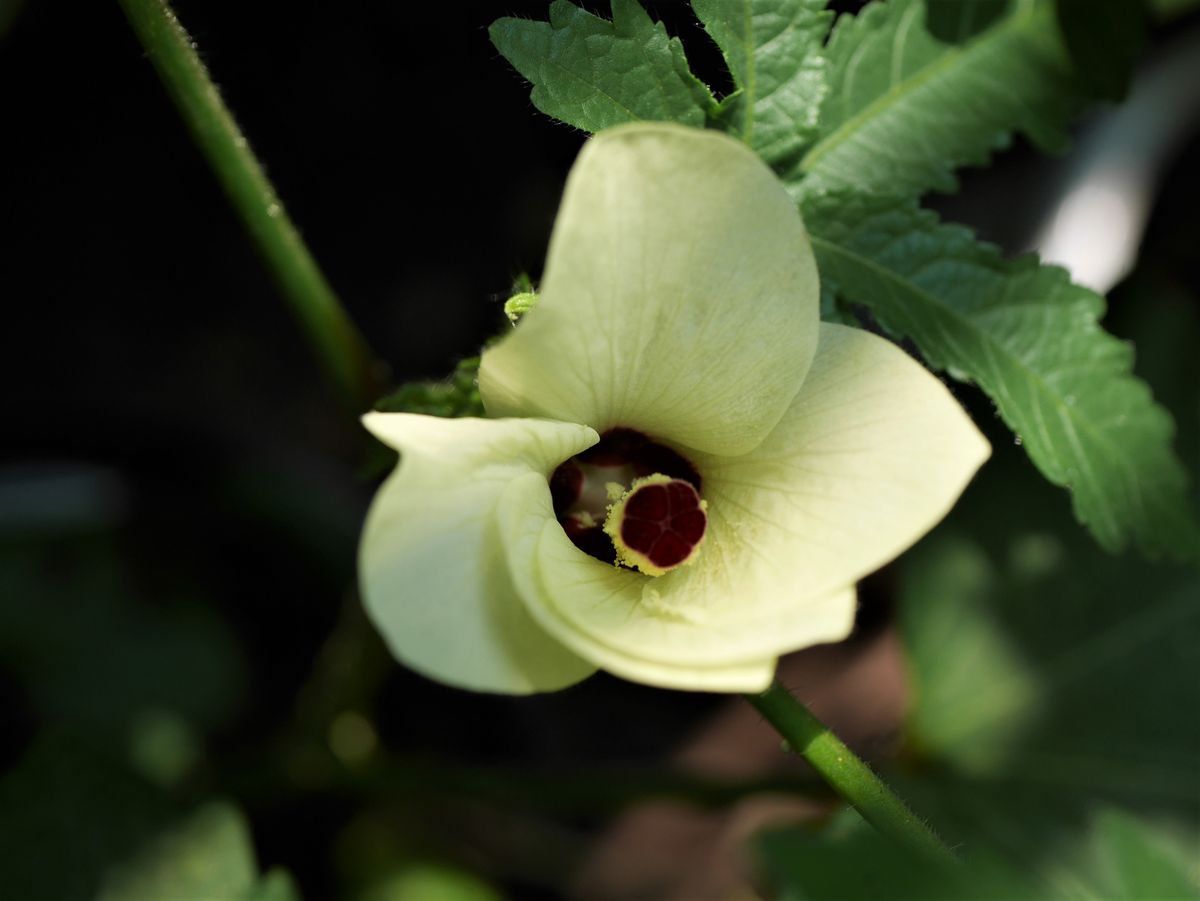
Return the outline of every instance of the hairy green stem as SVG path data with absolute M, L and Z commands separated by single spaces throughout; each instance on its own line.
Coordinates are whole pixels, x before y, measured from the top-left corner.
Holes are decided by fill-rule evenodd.
M 928 858 L 949 862 L 956 861 L 955 856 L 926 823 L 916 816 L 899 797 L 895 795 L 879 777 L 778 681 L 761 694 L 745 696 L 786 741 L 789 747 L 805 759 L 828 784 L 868 822 L 881 833 L 903 846 Z
M 377 381 L 378 366 L 311 255 L 199 57 L 193 43 L 166 0 L 118 0 L 195 141 L 207 159 L 335 387 L 356 412 L 368 408 L 379 393 Z

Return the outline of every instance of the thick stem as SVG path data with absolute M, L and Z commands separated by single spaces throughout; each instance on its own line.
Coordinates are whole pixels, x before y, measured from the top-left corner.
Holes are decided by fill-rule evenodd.
M 378 394 L 377 368 L 365 343 L 340 304 L 283 207 L 275 191 L 208 74 L 189 37 L 166 0 L 118 0 L 129 21 L 196 142 L 218 178 L 333 384 L 356 412 L 368 408 Z
M 895 795 L 878 776 L 783 686 L 776 682 L 762 694 L 745 696 L 788 743 L 789 747 L 805 759 L 828 784 L 868 822 L 881 833 L 903 846 L 928 858 L 949 862 L 956 861 L 955 856 L 936 834 Z

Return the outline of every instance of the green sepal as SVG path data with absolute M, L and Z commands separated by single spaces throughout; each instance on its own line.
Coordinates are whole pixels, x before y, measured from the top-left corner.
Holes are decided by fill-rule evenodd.
M 480 358 L 476 356 L 461 360 L 447 379 L 439 381 L 422 381 L 405 384 L 376 403 L 374 409 L 379 412 L 397 412 L 416 413 L 447 418 L 484 415 L 483 405 L 480 397 L 477 380 Z
M 537 305 L 538 297 L 536 293 L 529 291 L 515 294 L 504 303 L 504 313 L 513 324 L 517 323 L 521 317 Z

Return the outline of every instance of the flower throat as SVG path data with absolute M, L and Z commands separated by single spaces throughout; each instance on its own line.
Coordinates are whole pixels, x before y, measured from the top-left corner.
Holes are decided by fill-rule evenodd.
M 584 552 L 604 562 L 635 568 L 649 575 L 661 575 L 695 559 L 707 529 L 706 503 L 700 498 L 701 478 L 693 465 L 677 452 L 632 429 L 617 427 L 604 432 L 596 445 L 558 466 L 549 480 L 555 514 L 570 540 Z

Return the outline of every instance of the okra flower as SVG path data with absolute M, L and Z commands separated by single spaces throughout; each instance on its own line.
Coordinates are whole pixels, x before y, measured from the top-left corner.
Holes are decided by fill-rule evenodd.
M 944 515 L 989 452 L 988 445 L 942 384 L 894 345 L 867 332 L 819 321 L 817 269 L 800 216 L 779 182 L 748 148 L 723 134 L 662 124 L 637 124 L 602 132 L 587 143 L 569 176 L 549 250 L 539 302 L 505 339 L 483 354 L 478 381 L 489 419 L 444 419 L 372 412 L 364 424 L 401 457 L 372 504 L 361 546 L 361 583 L 368 611 L 398 660 L 435 679 L 470 689 L 518 694 L 559 689 L 601 668 L 630 680 L 683 689 L 750 692 L 768 686 L 779 654 L 848 636 L 854 622 L 856 581 L 901 553 Z

